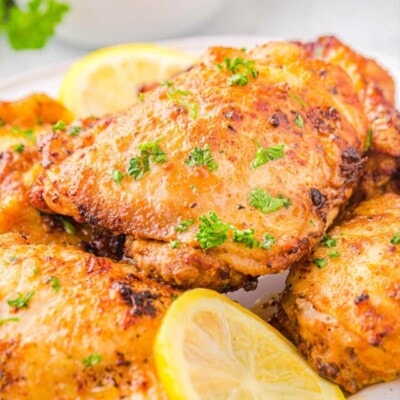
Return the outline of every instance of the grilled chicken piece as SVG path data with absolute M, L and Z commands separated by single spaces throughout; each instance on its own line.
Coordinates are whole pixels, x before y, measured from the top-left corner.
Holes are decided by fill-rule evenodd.
M 349 78 L 341 69 L 319 60 L 308 60 L 300 46 L 287 43 L 270 43 L 248 54 L 238 50 L 226 48 L 212 48 L 200 64 L 147 94 L 143 102 L 117 117 L 93 138 L 93 144 L 77 150 L 71 155 L 47 167 L 40 181 L 40 196 L 51 210 L 107 229 L 114 233 L 130 235 L 126 252 L 135 259 L 136 268 L 146 275 L 183 288 L 202 286 L 225 290 L 244 286 L 251 289 L 256 276 L 282 271 L 309 252 L 353 192 L 362 165 L 361 154 L 365 144 L 366 126 L 361 107 Z M 55 145 L 50 138 L 47 147 Z
M 368 160 L 365 166 L 360 190 L 361 198 L 369 198 L 387 191 L 391 186 L 391 179 L 400 167 L 400 114 L 395 105 L 395 86 L 392 78 L 387 71 L 373 60 L 363 57 L 334 37 L 322 37 L 315 42 L 308 43 L 301 45 L 311 58 L 320 58 L 328 62 L 341 67 L 348 73 L 364 109 L 369 125 L 369 137 L 367 149 Z
M 0 399 L 34 400 L 77 399 L 167 399 L 156 377 L 152 351 L 153 342 L 163 314 L 176 294 L 173 290 L 132 274 L 131 265 L 117 264 L 106 258 L 98 258 L 75 248 L 56 245 L 29 245 L 19 235 L 9 234 L 0 237 L 0 350 L 2 356 L 0 367 Z
M 36 181 L 41 169 L 39 152 L 35 142 L 42 132 L 52 136 L 56 140 L 60 131 L 66 130 L 66 137 L 72 139 L 71 133 L 77 133 L 83 126 L 87 127 L 93 124 L 92 120 L 82 121 L 80 128 L 76 123 L 72 129 L 63 126 L 72 119 L 69 112 L 57 102 L 44 95 L 35 95 L 16 102 L 0 102 L 0 116 L 2 123 L 0 131 L 0 234 L 10 232 L 19 233 L 28 238 L 31 243 L 44 244 L 55 243 L 67 245 L 75 245 L 98 255 L 105 255 L 117 259 L 121 257 L 124 242 L 123 237 L 114 237 L 102 230 L 85 225 L 76 224 L 70 218 L 42 213 L 30 205 L 30 187 Z M 68 151 L 67 143 L 62 143 L 61 148 L 64 152 Z M 52 127 L 57 127 L 57 121 L 63 121 L 64 125 L 59 122 L 58 126 L 60 130 Z M 82 139 L 76 139 L 75 145 Z M 52 156 L 57 157 L 56 150 Z
M 355 211 L 351 219 L 332 229 L 308 260 L 297 265 L 290 271 L 281 303 L 281 308 L 278 318 L 279 323 L 294 341 L 313 367 L 322 375 L 337 383 L 350 392 L 354 392 L 369 384 L 393 379 L 400 374 L 400 196 L 389 193 L 362 203 Z

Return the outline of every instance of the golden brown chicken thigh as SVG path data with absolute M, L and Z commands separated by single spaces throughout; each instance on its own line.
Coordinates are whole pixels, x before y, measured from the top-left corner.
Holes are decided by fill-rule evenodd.
M 363 108 L 368 121 L 368 138 L 366 148 L 368 159 L 363 172 L 363 177 L 358 194 L 359 199 L 372 197 L 389 190 L 398 190 L 393 185 L 392 178 L 397 172 L 400 166 L 400 114 L 395 105 L 395 87 L 393 79 L 385 69 L 373 60 L 362 56 L 344 44 L 334 37 L 321 37 L 315 42 L 301 44 L 311 58 L 320 58 L 344 69 L 351 79 Z
M 106 228 L 115 234 L 128 234 L 127 253 L 134 258 L 136 268 L 145 274 L 180 287 L 206 286 L 221 290 L 244 286 L 248 288 L 256 277 L 264 274 L 280 272 L 309 252 L 353 192 L 362 165 L 361 154 L 365 144 L 366 126 L 362 110 L 349 78 L 341 69 L 319 60 L 308 60 L 300 46 L 282 42 L 268 44 L 248 54 L 239 50 L 224 48 L 211 49 L 200 64 L 145 95 L 145 99 L 126 113 L 118 116 L 102 131 L 98 132 L 91 144 L 48 166 L 41 178 L 40 195 L 51 210 Z
M 400 196 L 389 193 L 362 203 L 354 212 L 352 218 L 331 230 L 310 257 L 310 261 L 305 261 L 293 267 L 288 277 L 278 316 L 279 323 L 294 341 L 313 367 L 322 375 L 334 381 L 350 392 L 354 392 L 369 384 L 393 379 L 400 374 Z
M 17 234 L 0 235 L 0 399 L 36 400 L 97 399 L 167 399 L 156 377 L 152 353 L 153 341 L 164 312 L 176 295 L 171 289 L 133 275 L 131 266 L 115 263 L 108 259 L 96 257 L 75 248 L 56 245 L 29 245 Z
M 71 140 L 82 129 L 95 123 L 90 119 L 76 123 L 71 128 L 67 125 L 71 118 L 70 113 L 56 101 L 45 95 L 34 95 L 16 102 L 0 102 L 0 119 L 2 123 L 0 127 L 0 233 L 14 232 L 23 235 L 32 243 L 42 244 L 55 243 L 67 245 L 75 245 L 98 255 L 104 255 L 119 259 L 122 255 L 123 237 L 114 237 L 103 230 L 95 229 L 91 226 L 74 223 L 70 218 L 58 215 L 52 215 L 41 212 L 30 205 L 30 188 L 36 181 L 42 169 L 40 159 L 48 156 L 51 163 L 50 155 L 39 153 L 37 143 L 41 141 L 40 136 L 45 133 L 56 140 L 60 132 L 65 132 L 65 140 L 60 146 L 63 152 L 68 152 L 67 139 Z M 79 138 L 72 142 L 76 145 L 84 139 Z M 60 150 L 51 153 L 51 157 L 56 157 Z

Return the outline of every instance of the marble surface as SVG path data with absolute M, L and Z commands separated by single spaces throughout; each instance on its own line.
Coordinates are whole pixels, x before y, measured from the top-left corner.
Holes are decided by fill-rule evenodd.
M 186 33 L 186 36 L 213 35 L 261 35 L 270 37 L 309 40 L 323 34 L 335 34 L 361 52 L 368 54 L 387 57 L 391 58 L 400 68 L 400 0 L 245 0 L 228 0 L 220 12 L 200 27 Z M 90 50 L 67 44 L 56 38 L 50 42 L 46 48 L 40 51 L 32 51 L 14 52 L 8 46 L 4 38 L 0 38 L 0 81 L 6 81 L 11 77 L 25 72 L 39 69 L 81 56 Z M 159 40 L 170 39 L 164 35 Z M 134 37 L 128 37 L 130 41 L 135 41 Z M 175 14 L 172 18 L 180 18 Z

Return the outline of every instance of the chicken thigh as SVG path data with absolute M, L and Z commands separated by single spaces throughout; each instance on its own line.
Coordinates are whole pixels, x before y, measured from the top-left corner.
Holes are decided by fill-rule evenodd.
M 44 132 L 56 139 L 60 131 L 65 132 L 66 139 L 71 140 L 84 127 L 88 128 L 96 122 L 90 119 L 85 120 L 68 127 L 71 118 L 70 114 L 61 104 L 45 95 L 34 95 L 18 101 L 12 102 L 0 102 L 0 234 L 10 232 L 18 233 L 29 239 L 30 243 L 43 244 L 55 243 L 67 245 L 74 245 L 98 255 L 104 255 L 117 259 L 121 257 L 123 245 L 123 237 L 114 237 L 103 230 L 89 226 L 76 223 L 68 217 L 43 213 L 30 205 L 30 186 L 35 183 L 42 168 L 39 160 L 46 155 L 39 152 L 41 136 Z M 66 142 L 61 147 L 64 152 L 69 150 Z M 50 152 L 54 158 L 61 150 Z M 74 141 L 75 147 L 79 143 L 79 139 Z
M 369 384 L 390 380 L 400 375 L 400 196 L 389 193 L 362 203 L 354 212 L 351 218 L 329 231 L 309 259 L 293 267 L 289 274 L 277 318 L 279 324 L 292 339 L 313 367 L 322 375 L 330 379 L 350 392 L 354 392 Z
M 395 105 L 395 87 L 393 79 L 387 71 L 374 60 L 364 57 L 334 37 L 321 37 L 315 42 L 301 44 L 311 58 L 319 58 L 343 68 L 350 77 L 363 108 L 368 121 L 368 137 L 366 148 L 368 159 L 363 172 L 363 177 L 358 195 L 359 199 L 372 197 L 388 190 L 398 189 L 394 186 L 392 179 L 400 167 L 400 114 Z
M 173 290 L 132 274 L 131 266 L 117 263 L 105 258 L 99 258 L 75 248 L 56 245 L 32 245 L 16 234 L 0 235 L 0 399 L 37 400 L 94 399 L 115 400 L 124 398 L 135 399 L 167 399 L 156 376 L 153 358 L 153 342 L 164 312 L 176 295 Z
M 249 53 L 229 48 L 214 48 L 209 51 L 199 64 L 145 95 L 144 101 L 117 117 L 102 131 L 97 132 L 92 143 L 47 166 L 40 180 L 37 198 L 44 200 L 46 207 L 58 213 L 105 228 L 116 234 L 130 235 L 125 252 L 134 259 L 136 269 L 146 275 L 182 288 L 202 286 L 225 290 L 241 287 L 252 288 L 257 276 L 282 271 L 308 253 L 352 194 L 362 166 L 361 154 L 364 148 L 367 129 L 362 109 L 350 79 L 342 69 L 320 60 L 309 60 L 298 45 L 280 42 L 268 44 Z M 54 145 L 50 137 L 47 147 Z

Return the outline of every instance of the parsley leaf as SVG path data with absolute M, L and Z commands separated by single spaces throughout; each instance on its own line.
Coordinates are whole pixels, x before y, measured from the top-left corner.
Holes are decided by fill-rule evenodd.
M 319 268 L 321 269 L 322 268 L 327 265 L 327 260 L 324 258 L 315 258 L 312 262 Z
M 178 232 L 183 232 L 187 230 L 189 226 L 193 225 L 194 223 L 194 219 L 192 218 L 185 221 L 181 221 L 175 228 L 175 231 Z
M 180 242 L 178 240 L 174 240 L 170 242 L 170 244 L 171 248 L 175 249 L 179 247 Z
M 285 198 L 281 195 L 276 196 L 278 197 L 273 197 L 266 191 L 259 188 L 255 188 L 250 192 L 249 201 L 250 205 L 258 209 L 264 213 L 270 213 L 278 210 L 283 207 L 288 208 L 292 204 L 291 200 Z
M 113 170 L 110 174 L 111 177 L 118 187 L 119 186 L 120 186 L 122 180 L 125 176 L 125 174 L 119 170 Z
M 328 254 L 330 258 L 338 258 L 340 257 L 340 253 L 336 250 L 332 251 Z
M 232 86 L 232 85 L 243 86 L 248 84 L 249 80 L 249 76 L 256 78 L 259 73 L 255 67 L 255 62 L 250 60 L 246 61 L 241 58 L 242 57 L 238 57 L 232 61 L 229 57 L 225 59 L 225 65 L 226 69 L 234 75 L 228 78 L 228 84 Z M 220 65 L 216 65 L 220 69 L 224 68 Z
M 234 228 L 233 235 L 233 242 L 237 242 L 242 243 L 247 247 L 250 248 L 258 247 L 259 243 L 254 237 L 254 229 L 241 230 L 235 229 Z
M 400 244 L 400 233 L 396 233 L 392 238 L 390 241 L 390 243 L 395 245 Z
M 21 9 L 13 5 L 10 8 L 7 16 L 3 25 L 3 29 L 7 36 L 10 44 L 15 50 L 32 49 L 38 49 L 43 48 L 50 37 L 54 34 L 55 28 L 62 20 L 69 7 L 66 3 L 59 2 L 55 0 L 29 0 L 26 9 Z
M 18 293 L 18 294 L 17 298 L 13 299 L 8 299 L 7 302 L 9 306 L 14 307 L 18 309 L 23 308 L 27 308 L 30 300 L 35 293 L 36 292 L 33 291 L 29 292 L 24 295 L 22 293 Z
M 195 166 L 206 166 L 209 170 L 213 172 L 218 169 L 218 165 L 212 156 L 208 143 L 203 148 L 195 147 L 191 152 L 188 157 L 185 161 L 185 165 L 192 167 Z
M 144 92 L 140 92 L 139 94 L 138 92 L 138 100 L 139 102 L 143 102 L 145 98 L 145 94 Z
M 102 357 L 101 355 L 97 353 L 94 353 L 90 355 L 82 360 L 82 362 L 85 368 L 88 368 L 96 365 L 100 363 L 102 359 Z
M 167 161 L 167 157 L 165 152 L 161 148 L 159 145 L 159 139 L 154 142 L 146 142 L 139 145 L 140 155 L 133 158 L 129 161 L 128 171 L 128 175 L 133 177 L 136 181 L 142 178 L 144 174 L 150 170 L 150 161 L 157 163 L 163 163 Z
M 306 102 L 302 99 L 293 93 L 289 91 L 288 93 L 289 97 L 290 97 L 303 107 L 306 107 Z
M 64 121 L 60 120 L 59 120 L 52 126 L 52 130 L 55 134 L 56 131 L 65 131 L 67 126 Z
M 267 233 L 266 232 L 263 236 L 263 240 L 260 244 L 260 247 L 265 248 L 263 249 L 269 250 L 271 247 L 276 241 L 276 239 L 271 235 Z
M 336 246 L 337 242 L 337 240 L 333 238 L 329 235 L 324 235 L 320 242 L 321 246 L 329 248 L 334 247 Z
M 198 232 L 196 237 L 202 249 L 206 250 L 217 246 L 223 244 L 227 240 L 228 236 L 228 232 L 231 228 L 231 224 L 224 224 L 218 217 L 215 212 L 210 212 L 208 216 L 204 215 L 199 217 L 200 223 L 198 228 Z
M 52 276 L 49 278 L 49 282 L 51 283 L 52 288 L 55 292 L 59 292 L 61 288 L 61 287 L 60 283 L 57 277 Z
M 284 145 L 276 145 L 278 146 L 267 147 L 265 148 L 260 146 L 259 145 L 254 158 L 251 164 L 252 168 L 256 168 L 260 166 L 265 164 L 270 161 L 282 158 L 284 157 Z
M 294 122 L 299 128 L 303 128 L 304 126 L 304 121 L 301 115 L 299 114 L 298 114 L 295 119 Z
M 0 326 L 1 326 L 6 323 L 11 322 L 16 322 L 20 321 L 20 318 L 16 317 L 8 317 L 10 318 L 6 318 L 0 319 Z
M 197 119 L 198 113 L 198 107 L 197 103 L 193 102 L 190 102 L 183 99 L 182 96 L 185 97 L 193 94 L 192 92 L 180 89 L 176 89 L 174 88 L 167 93 L 168 98 L 178 104 L 188 109 L 190 113 L 190 117 L 193 119 Z
M 68 133 L 69 133 L 70 136 L 78 136 L 82 129 L 81 127 L 77 126 L 71 126 Z
M 66 233 L 70 234 L 71 235 L 75 235 L 76 233 L 76 229 L 74 225 L 69 218 L 61 216 L 58 216 L 58 219 L 61 223 Z
M 35 142 L 36 140 L 33 130 L 31 129 L 24 130 L 17 126 L 15 126 L 12 128 L 12 132 L 16 134 L 20 134 L 25 136 L 26 138 L 32 142 Z
M 365 151 L 367 151 L 371 148 L 372 144 L 373 131 L 372 129 L 368 129 L 367 134 L 365 147 Z
M 21 143 L 17 144 L 13 147 L 13 149 L 15 152 L 20 154 L 23 153 L 24 149 L 25 149 L 25 145 Z

